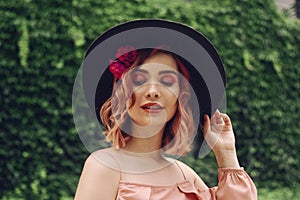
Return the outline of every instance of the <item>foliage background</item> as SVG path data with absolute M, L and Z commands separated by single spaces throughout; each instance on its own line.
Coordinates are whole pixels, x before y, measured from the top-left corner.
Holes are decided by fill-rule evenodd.
M 159 18 L 173 20 L 187 24 L 200 31 L 209 38 L 218 50 L 226 67 L 228 79 L 227 94 L 227 112 L 231 116 L 236 134 L 238 153 L 240 162 L 255 181 L 260 193 L 270 199 L 274 197 L 269 192 L 284 187 L 290 199 L 300 194 L 295 191 L 299 188 L 300 176 L 299 164 L 300 132 L 299 116 L 300 106 L 299 98 L 300 94 L 300 25 L 299 20 L 289 19 L 278 12 L 272 0 L 239 1 L 235 0 L 213 1 L 195 0 L 191 1 L 175 0 L 171 2 L 166 0 L 135 0 L 131 1 L 121 0 L 109 0 L 101 1 L 89 0 L 55 1 L 14 0 L 0 2 L 0 81 L 0 86 L 2 111 L 0 115 L 0 138 L 2 144 L 0 150 L 0 199 L 64 199 L 74 195 L 81 169 L 85 159 L 89 154 L 80 141 L 72 117 L 72 90 L 76 74 L 81 64 L 85 50 L 94 39 L 105 30 L 115 25 L 132 19 L 147 18 Z M 217 184 L 217 166 L 212 153 L 202 159 L 195 159 L 190 156 L 182 159 L 190 164 L 210 186 Z M 276 194 L 277 200 L 281 196 Z

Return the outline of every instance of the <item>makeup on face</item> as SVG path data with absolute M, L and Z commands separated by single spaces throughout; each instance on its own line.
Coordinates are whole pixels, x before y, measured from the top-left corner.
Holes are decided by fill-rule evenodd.
M 158 53 L 151 57 L 145 60 L 145 61 L 142 65 L 138 66 L 132 70 L 130 76 L 132 82 L 134 97 L 135 95 L 135 102 L 133 106 L 129 109 L 129 115 L 133 120 L 141 125 L 149 124 L 149 121 L 160 123 L 165 123 L 171 119 L 174 115 L 177 109 L 177 99 L 180 91 L 179 86 L 179 82 L 177 66 L 176 62 L 172 56 L 165 54 Z

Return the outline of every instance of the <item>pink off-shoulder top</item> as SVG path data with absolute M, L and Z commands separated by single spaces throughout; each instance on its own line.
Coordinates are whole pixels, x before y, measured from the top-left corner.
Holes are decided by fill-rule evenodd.
M 205 190 L 200 190 L 196 188 L 194 182 L 187 180 L 182 170 L 178 164 L 177 165 L 183 174 L 184 180 L 181 182 L 173 185 L 167 186 L 160 186 L 150 185 L 138 183 L 128 182 L 124 180 L 120 180 L 118 192 L 116 200 L 257 200 L 257 191 L 255 186 L 252 180 L 243 168 L 238 169 L 224 168 L 220 168 L 218 171 L 219 174 L 218 177 L 219 182 L 217 187 L 210 188 Z

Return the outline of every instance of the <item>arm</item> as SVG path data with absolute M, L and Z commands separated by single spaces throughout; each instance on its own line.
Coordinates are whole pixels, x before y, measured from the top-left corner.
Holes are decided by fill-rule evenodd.
M 211 120 L 206 114 L 204 124 L 204 136 L 206 141 L 214 153 L 219 167 L 219 174 L 218 178 L 219 182 L 218 187 L 211 189 L 212 192 L 215 199 L 222 200 L 236 199 L 253 200 L 257 200 L 257 193 L 256 188 L 252 180 L 246 172 L 240 167 L 236 153 L 234 132 L 232 126 L 230 119 L 226 114 L 223 114 L 218 111 L 212 116 Z
M 113 200 L 116 198 L 118 186 L 120 175 L 118 171 L 109 168 L 105 166 L 99 161 L 91 154 L 87 159 L 84 166 L 75 195 L 75 200 L 97 200 L 102 199 Z
M 218 164 L 219 168 L 240 168 L 236 152 L 235 143 L 235 139 L 231 122 L 229 117 L 225 114 L 221 113 L 218 111 L 212 116 L 211 121 L 207 115 L 205 115 L 204 120 L 204 136 L 206 141 L 214 153 Z

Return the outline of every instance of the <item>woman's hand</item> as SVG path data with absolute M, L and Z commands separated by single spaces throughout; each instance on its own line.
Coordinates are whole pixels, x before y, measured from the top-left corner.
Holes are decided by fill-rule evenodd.
M 226 168 L 224 167 L 236 168 L 240 168 L 238 161 L 236 153 L 234 133 L 230 119 L 228 115 L 221 113 L 217 110 L 215 114 L 209 119 L 208 115 L 204 115 L 204 137 L 207 143 L 213 151 L 216 157 L 219 167 Z

